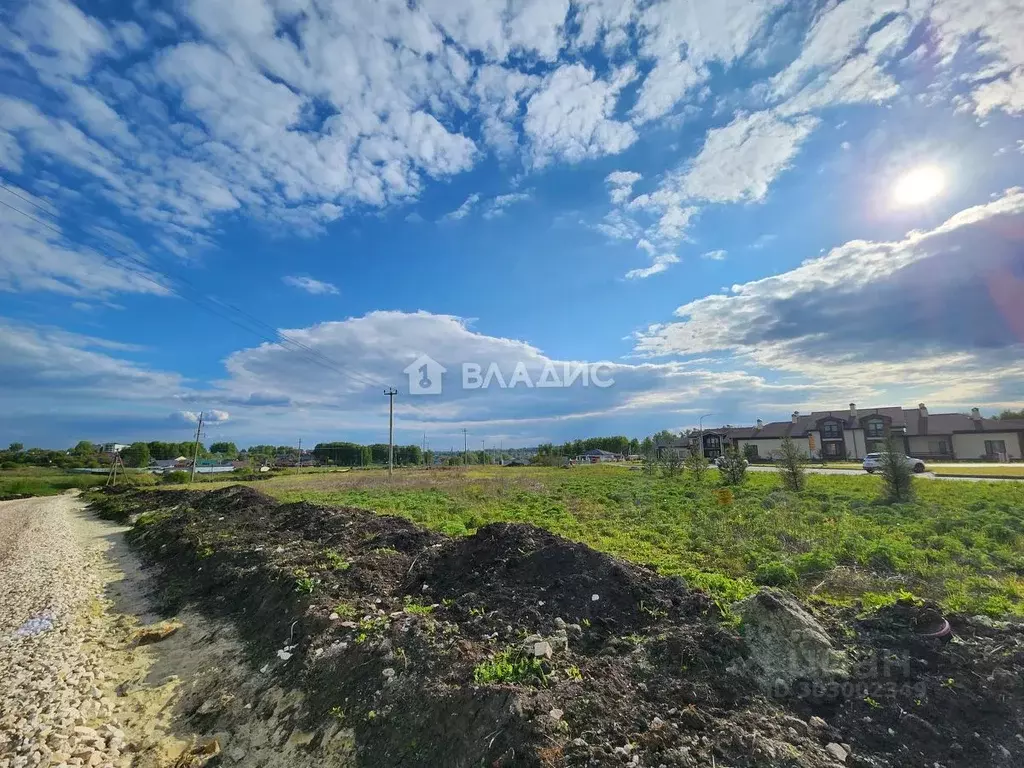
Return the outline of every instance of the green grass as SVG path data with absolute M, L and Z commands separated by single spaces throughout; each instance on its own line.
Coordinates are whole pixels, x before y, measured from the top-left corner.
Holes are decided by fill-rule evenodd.
M 1018 464 L 1005 464 L 988 467 L 937 467 L 929 470 L 940 476 L 993 476 L 1016 477 L 1024 478 L 1024 465 Z
M 486 523 L 505 521 L 528 522 L 622 558 L 656 566 L 661 573 L 683 576 L 691 585 L 706 589 L 725 604 L 753 592 L 759 583 L 779 583 L 801 595 L 849 605 L 881 604 L 904 593 L 938 601 L 951 609 L 994 616 L 1024 613 L 1024 484 L 915 481 L 916 501 L 893 506 L 880 502 L 881 480 L 872 476 L 808 475 L 806 491 L 796 494 L 783 491 L 774 473 L 749 473 L 746 483 L 730 496 L 717 493 L 717 473 L 712 471 L 702 485 L 683 478 L 653 477 L 615 467 L 505 469 L 496 467 L 449 471 L 399 470 L 390 486 L 382 473 L 361 472 L 286 476 L 253 485 L 283 500 L 355 506 L 404 517 L 428 527 L 456 535 L 470 533 Z
M 70 489 L 85 489 L 103 485 L 106 481 L 106 475 L 73 474 L 51 469 L 30 467 L 8 470 L 0 470 L 0 498 L 25 495 L 38 496 L 56 495 Z
M 498 653 L 491 659 L 476 666 L 473 672 L 474 681 L 480 684 L 507 683 L 534 683 L 543 684 L 546 678 L 539 659 L 526 657 L 516 650 L 508 649 Z

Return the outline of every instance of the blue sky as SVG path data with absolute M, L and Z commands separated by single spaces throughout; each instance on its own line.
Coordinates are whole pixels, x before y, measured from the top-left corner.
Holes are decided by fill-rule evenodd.
M 214 414 L 208 437 L 255 443 L 386 438 L 386 386 L 396 386 L 397 438 L 450 448 L 467 428 L 475 441 L 518 445 L 614 432 L 636 436 L 693 425 L 704 412 L 721 424 L 783 418 L 794 409 L 927 403 L 932 410 L 1019 407 L 1024 399 L 1024 174 L 1024 11 L 1019 0 L 848 0 L 810 3 L 775 0 L 347 0 L 248 0 L 111 3 L 39 0 L 5 4 L 0 13 L 0 179 L 0 441 L 58 446 L 85 440 L 184 439 L 198 411 Z M 566 362 L 604 365 L 610 387 L 462 389 L 462 364 L 495 364 L 507 379 L 520 363 L 532 380 Z M 423 353 L 447 368 L 440 395 L 414 395 L 403 369 Z

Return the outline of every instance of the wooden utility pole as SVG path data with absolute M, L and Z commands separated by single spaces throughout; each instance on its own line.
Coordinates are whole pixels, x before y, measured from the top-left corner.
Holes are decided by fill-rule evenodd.
M 198 452 L 204 416 L 203 412 L 200 412 L 197 427 L 194 446 L 193 462 L 191 472 L 190 483 L 194 482 L 194 478 L 196 473 L 196 469 L 198 458 Z
M 464 465 L 469 465 L 468 456 L 468 437 L 466 428 L 462 429 L 464 436 Z
M 302 464 L 302 442 L 301 437 L 298 441 L 298 452 L 297 469 L 301 470 Z
M 385 395 L 389 397 L 389 446 L 388 469 L 388 478 L 391 480 L 393 473 L 394 446 L 393 441 L 393 408 L 394 398 L 398 391 L 393 388 L 389 388 L 384 391 Z

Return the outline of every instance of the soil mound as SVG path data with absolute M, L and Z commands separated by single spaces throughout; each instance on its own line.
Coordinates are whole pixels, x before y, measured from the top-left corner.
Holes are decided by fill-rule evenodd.
M 834 768 L 841 765 L 869 768 L 1001 768 L 1024 764 L 1024 625 L 938 614 L 934 606 L 899 604 L 862 617 L 847 609 L 795 605 L 849 663 L 849 676 L 841 680 L 788 680 L 771 687 L 751 669 L 755 638 L 704 594 L 644 567 L 624 562 L 528 525 L 489 524 L 470 536 L 451 538 L 372 511 L 278 502 L 246 487 L 209 492 L 132 491 L 98 496 L 97 511 L 136 520 L 128 538 L 160 571 L 168 610 L 189 603 L 231 618 L 248 644 L 254 673 L 297 693 L 294 706 L 274 709 L 280 741 L 314 751 L 350 739 L 356 764 L 366 766 L 697 766 Z M 245 726 L 224 716 L 198 713 L 192 727 L 212 734 Z M 249 716 L 262 717 L 265 706 L 254 704 Z
M 669 616 L 674 619 L 709 611 L 712 605 L 702 594 L 689 591 L 681 580 L 664 578 L 652 571 L 619 560 L 531 525 L 499 523 L 481 527 L 474 535 L 448 541 L 418 569 L 409 589 L 415 593 L 426 587 L 437 597 L 457 600 L 471 594 L 502 617 L 517 623 L 548 627 L 556 617 L 578 622 L 584 619 L 611 634 L 627 634 Z

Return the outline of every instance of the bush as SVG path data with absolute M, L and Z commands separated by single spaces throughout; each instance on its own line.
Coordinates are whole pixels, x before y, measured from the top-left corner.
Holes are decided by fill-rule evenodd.
M 890 434 L 886 441 L 886 448 L 880 459 L 880 470 L 883 482 L 883 491 L 885 499 L 888 503 L 899 503 L 911 501 L 914 496 L 912 468 L 907 465 L 903 448 L 894 435 Z
M 189 482 L 189 474 L 184 471 L 176 470 L 171 472 L 164 474 L 161 482 L 165 484 L 181 484 Z
M 723 458 L 718 465 L 723 484 L 728 485 L 740 485 L 745 481 L 747 470 L 747 460 L 743 458 L 735 447 L 730 446 L 726 448 Z
M 773 562 L 771 563 L 765 563 L 758 566 L 753 576 L 753 581 L 757 584 L 765 586 L 786 587 L 794 585 L 798 582 L 798 575 L 794 569 L 780 562 Z
M 795 560 L 794 564 L 796 571 L 803 575 L 806 574 L 820 574 L 831 570 L 837 566 L 837 561 L 831 553 L 816 551 L 798 556 Z
M 708 470 L 709 463 L 705 456 L 698 450 L 691 450 L 685 461 L 685 468 L 698 483 L 702 482 Z
M 751 463 L 757 462 L 760 458 L 757 445 L 750 443 L 744 444 L 743 456 Z
M 804 466 L 807 457 L 790 438 L 786 437 L 782 442 L 778 455 L 777 466 L 785 489 L 792 491 L 800 491 L 805 487 L 806 481 Z

